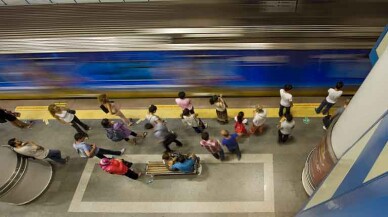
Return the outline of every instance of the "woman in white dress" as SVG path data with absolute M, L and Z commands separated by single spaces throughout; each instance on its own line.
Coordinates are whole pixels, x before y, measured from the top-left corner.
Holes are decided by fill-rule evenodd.
M 75 110 L 71 110 L 67 108 L 57 106 L 54 104 L 52 104 L 48 106 L 48 110 L 52 116 L 60 122 L 67 125 L 70 125 L 76 129 L 78 133 L 83 133 L 86 135 L 88 135 L 84 132 L 87 131 L 91 129 L 89 126 L 79 120 L 77 116 L 75 114 Z M 84 131 L 80 128 L 82 127 L 85 131 Z
M 265 109 L 260 105 L 257 105 L 254 111 L 254 116 L 251 127 L 251 134 L 256 134 L 257 132 L 260 134 L 262 133 L 264 128 L 264 124 L 267 118 L 267 113 Z

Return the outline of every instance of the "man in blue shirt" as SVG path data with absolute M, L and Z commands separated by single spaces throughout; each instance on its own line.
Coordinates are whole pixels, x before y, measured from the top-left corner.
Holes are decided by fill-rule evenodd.
M 184 155 L 179 153 L 165 152 L 162 157 L 169 170 L 176 171 L 178 171 L 186 173 L 190 173 L 194 172 L 195 168 L 194 167 L 197 160 L 199 160 L 197 156 L 194 154 Z
M 232 134 L 228 134 L 230 133 L 226 130 L 221 130 L 221 135 L 223 136 L 222 145 L 226 146 L 229 151 L 236 154 L 239 161 L 241 158 L 241 153 L 239 147 L 239 145 L 237 141 L 238 136 L 236 133 Z

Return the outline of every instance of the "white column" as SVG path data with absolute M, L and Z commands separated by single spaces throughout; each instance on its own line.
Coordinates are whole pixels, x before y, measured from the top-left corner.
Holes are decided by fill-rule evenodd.
M 350 103 L 333 128 L 331 141 L 334 152 L 337 158 L 340 158 L 361 136 L 365 131 L 371 127 L 373 123 L 387 111 L 388 107 L 388 46 L 382 55 L 356 93 Z

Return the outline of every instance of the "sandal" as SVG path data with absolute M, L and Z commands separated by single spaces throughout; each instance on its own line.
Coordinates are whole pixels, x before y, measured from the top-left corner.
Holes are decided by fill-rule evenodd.
M 146 137 L 148 133 L 147 132 L 143 132 L 142 137 L 143 138 L 145 138 Z

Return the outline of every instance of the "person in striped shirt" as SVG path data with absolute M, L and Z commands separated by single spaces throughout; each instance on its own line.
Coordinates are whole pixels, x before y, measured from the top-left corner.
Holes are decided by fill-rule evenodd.
M 225 155 L 223 150 L 218 140 L 209 138 L 209 133 L 207 132 L 202 132 L 201 136 L 202 138 L 201 142 L 200 140 L 200 145 L 208 150 L 215 158 L 221 160 L 222 162 L 225 158 Z

